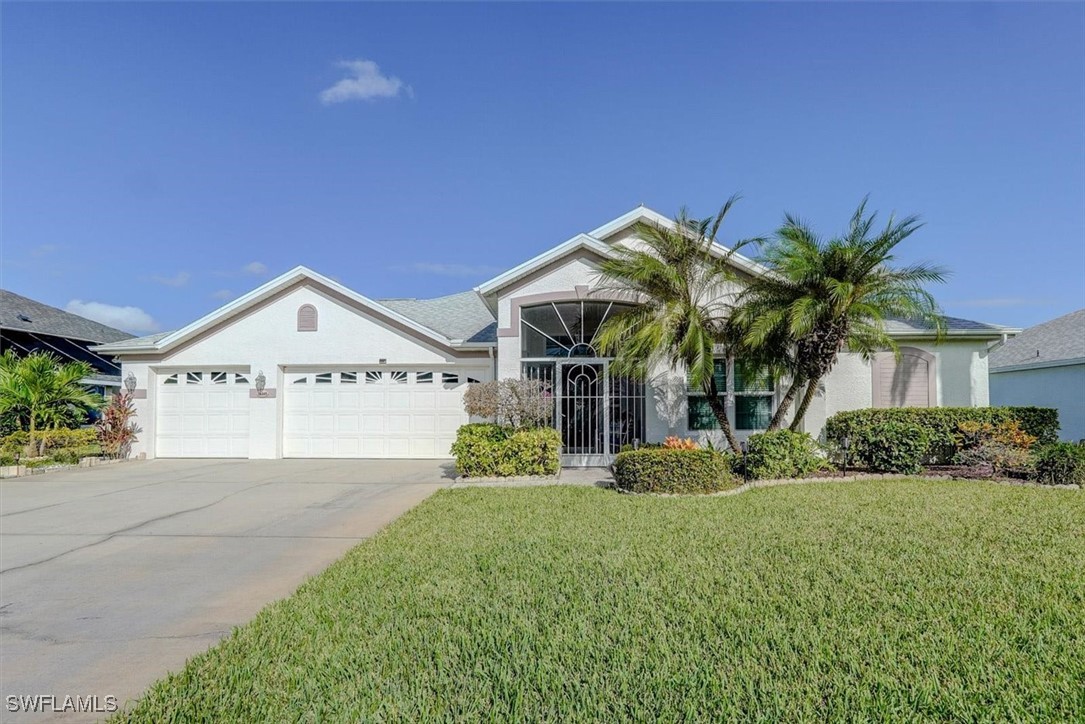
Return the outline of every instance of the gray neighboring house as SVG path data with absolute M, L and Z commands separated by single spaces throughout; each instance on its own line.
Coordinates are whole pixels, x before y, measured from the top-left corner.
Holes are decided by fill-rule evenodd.
M 85 361 L 94 369 L 93 375 L 83 380 L 84 384 L 100 394 L 106 395 L 119 390 L 121 383 L 120 366 L 111 355 L 91 351 L 89 347 L 99 344 L 117 342 L 132 338 L 131 334 L 45 304 L 6 290 L 0 290 L 0 353 L 12 348 L 19 357 L 35 351 L 50 352 L 65 361 Z
M 1085 440 L 1085 308 L 1027 329 L 993 349 L 989 357 L 990 395 L 992 405 L 1028 405 L 1058 408 L 1061 428 L 1060 437 L 1065 440 Z

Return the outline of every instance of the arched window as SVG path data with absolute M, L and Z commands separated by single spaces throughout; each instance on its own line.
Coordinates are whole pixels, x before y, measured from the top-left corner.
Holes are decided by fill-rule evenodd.
M 304 332 L 317 331 L 318 327 L 318 316 L 316 308 L 310 304 L 304 304 L 298 309 L 297 316 L 297 331 Z
M 597 332 L 604 322 L 618 314 L 633 308 L 631 304 L 600 300 L 583 300 L 554 302 L 521 308 L 521 357 L 526 358 L 565 357 L 600 357 L 595 345 Z
M 899 360 L 890 352 L 880 352 L 875 355 L 872 366 L 872 406 L 878 408 L 899 407 L 937 407 L 936 366 L 936 358 L 926 351 L 912 347 L 901 347 Z

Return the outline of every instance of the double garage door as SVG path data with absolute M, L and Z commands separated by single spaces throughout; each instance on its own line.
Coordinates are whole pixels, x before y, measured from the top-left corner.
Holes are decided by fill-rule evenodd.
M 345 371 L 290 373 L 285 374 L 283 417 L 283 456 L 301 458 L 423 458 L 448 457 L 458 427 L 468 421 L 462 405 L 467 382 L 476 381 L 459 372 L 373 368 Z
M 408 370 L 382 367 L 351 370 L 288 372 L 284 375 L 281 406 L 282 456 L 292 458 L 447 458 L 458 427 L 469 420 L 463 409 L 463 393 L 476 372 L 433 370 Z M 161 457 L 249 457 L 250 407 L 261 414 L 274 412 L 264 406 L 277 404 L 277 400 L 250 400 L 250 375 L 236 372 L 182 371 L 161 377 L 157 393 L 156 456 Z

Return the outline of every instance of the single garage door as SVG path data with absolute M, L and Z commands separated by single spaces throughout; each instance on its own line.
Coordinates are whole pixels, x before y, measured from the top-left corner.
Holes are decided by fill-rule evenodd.
M 463 394 L 469 382 L 477 381 L 463 371 L 409 370 L 382 367 L 331 372 L 286 372 L 285 380 L 283 435 L 283 456 L 297 458 L 448 458 L 459 426 L 469 421 L 463 409 Z
M 249 431 L 249 376 L 245 374 L 220 371 L 183 371 L 163 376 L 157 390 L 156 457 L 247 458 Z

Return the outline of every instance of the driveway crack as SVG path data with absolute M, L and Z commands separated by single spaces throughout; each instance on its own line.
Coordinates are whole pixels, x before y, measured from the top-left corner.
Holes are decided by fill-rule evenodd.
M 51 562 L 79 551 L 85 550 L 109 541 L 116 537 L 144 527 L 151 524 L 171 519 L 189 513 L 207 509 L 224 501 L 236 495 L 258 488 L 273 484 L 272 482 L 262 482 L 230 493 L 206 504 L 158 516 L 114 531 L 99 539 L 40 560 L 0 570 L 0 575 L 7 573 L 30 568 Z

